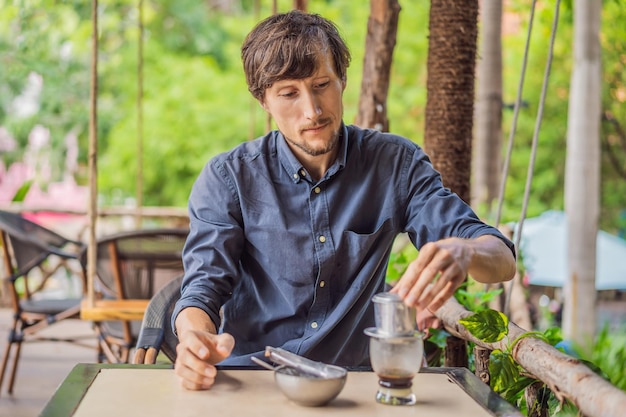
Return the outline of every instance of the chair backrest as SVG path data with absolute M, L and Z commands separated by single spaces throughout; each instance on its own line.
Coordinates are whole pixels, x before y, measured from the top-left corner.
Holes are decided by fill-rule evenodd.
M 97 243 L 97 255 L 96 274 L 98 282 L 98 290 L 108 297 L 119 299 L 150 299 L 156 292 L 160 288 L 175 277 L 181 275 L 183 271 L 182 260 L 182 251 L 189 229 L 174 228 L 172 229 L 150 229 L 129 231 L 118 233 L 99 239 Z M 86 252 L 81 259 L 86 268 Z
M 40 332 L 59 321 L 79 317 L 82 298 L 71 294 L 59 294 L 59 285 L 47 285 L 52 279 L 58 284 L 65 280 L 64 273 L 57 279 L 57 272 L 61 268 L 74 277 L 80 278 L 84 293 L 86 288 L 85 277 L 78 264 L 79 257 L 85 245 L 80 242 L 64 237 L 15 213 L 0 211 L 0 253 L 4 262 L 4 268 L 0 275 L 8 285 L 2 287 L 8 289 L 13 309 L 13 322 L 8 332 L 8 341 L 0 367 L 0 387 L 9 368 L 9 359 L 13 356 L 7 391 L 12 393 L 22 345 L 25 341 L 59 341 L 80 343 L 80 338 L 56 335 L 52 332 Z
M 183 277 L 179 277 L 171 281 L 159 290 L 151 299 L 145 312 L 136 346 L 139 352 L 143 351 L 138 357 L 136 354 L 134 363 L 154 363 L 156 355 L 160 350 L 167 358 L 173 362 L 176 360 L 176 347 L 178 340 L 173 331 L 171 324 L 171 317 L 176 303 L 180 297 L 180 290 Z M 145 352 L 152 349 L 154 353 L 151 358 L 144 362 Z
M 16 278 L 27 274 L 32 269 L 38 266 L 52 254 L 65 258 L 76 258 L 78 252 L 86 246 L 82 243 L 62 236 L 49 229 L 30 221 L 19 214 L 0 210 L 0 232 L 2 232 L 2 243 L 8 252 L 9 244 L 12 249 L 13 263 L 11 258 L 5 255 L 5 261 L 12 270 L 8 277 Z M 65 249 L 69 244 L 74 245 L 74 251 L 69 252 Z

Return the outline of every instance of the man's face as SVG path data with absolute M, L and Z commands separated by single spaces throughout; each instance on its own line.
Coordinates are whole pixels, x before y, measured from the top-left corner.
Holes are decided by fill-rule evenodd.
M 305 157 L 326 155 L 336 149 L 343 112 L 342 95 L 346 84 L 336 75 L 330 54 L 320 55 L 318 70 L 310 77 L 302 79 L 287 79 L 278 81 L 266 90 L 262 105 L 271 115 L 280 130 L 287 140 L 294 153 Z

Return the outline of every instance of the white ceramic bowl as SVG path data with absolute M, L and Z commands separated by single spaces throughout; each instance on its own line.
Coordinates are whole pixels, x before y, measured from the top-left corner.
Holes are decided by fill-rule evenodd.
M 329 378 L 324 378 L 316 377 L 301 373 L 296 369 L 288 367 L 280 367 L 275 370 L 274 374 L 275 380 L 280 390 L 292 401 L 300 405 L 307 406 L 323 406 L 337 397 L 344 387 L 347 377 L 347 371 L 343 368 L 332 366 L 337 369 L 337 375 Z

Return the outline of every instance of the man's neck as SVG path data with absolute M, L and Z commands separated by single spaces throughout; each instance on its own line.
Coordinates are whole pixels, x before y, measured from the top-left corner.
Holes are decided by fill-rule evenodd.
M 295 155 L 302 164 L 315 181 L 319 181 L 334 162 L 337 156 L 337 151 L 338 147 L 335 147 L 332 151 L 326 154 L 315 156 L 305 154 L 301 151 Z

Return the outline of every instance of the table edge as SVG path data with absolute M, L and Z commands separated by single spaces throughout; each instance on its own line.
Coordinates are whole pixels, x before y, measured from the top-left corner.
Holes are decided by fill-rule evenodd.
M 455 383 L 481 406 L 482 408 L 495 417 L 525 417 L 519 410 L 494 391 L 477 376 L 467 368 L 461 367 L 456 368 L 448 367 L 423 367 L 420 372 L 429 373 L 444 373 Z
M 49 417 L 72 416 L 99 373 L 103 369 L 121 369 L 126 368 L 149 369 L 172 369 L 173 364 L 158 364 L 154 365 L 132 364 L 84 363 L 78 363 L 70 372 L 44 407 L 38 417 Z M 496 393 L 467 368 L 431 367 L 424 367 L 419 371 L 423 373 L 445 374 L 451 382 L 456 384 L 472 398 L 486 411 L 495 417 L 523 417 L 522 413 Z M 218 369 L 231 370 L 243 369 L 250 370 L 255 369 L 248 367 L 218 367 Z M 367 368 L 351 368 L 350 372 L 372 372 Z

